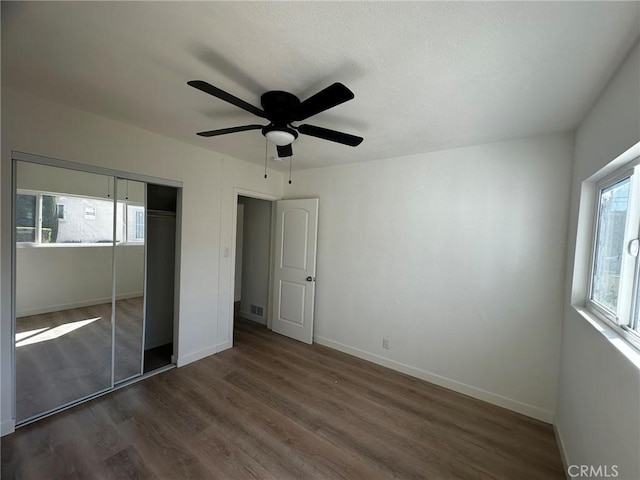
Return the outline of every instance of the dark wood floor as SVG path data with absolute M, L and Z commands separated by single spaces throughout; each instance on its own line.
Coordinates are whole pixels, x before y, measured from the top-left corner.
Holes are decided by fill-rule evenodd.
M 168 371 L 21 429 L 2 439 L 2 478 L 45 478 L 272 479 L 376 479 L 380 478 L 463 479 L 564 479 L 563 469 L 551 426 L 543 423 L 369 363 L 319 345 L 309 346 L 284 338 L 248 321 L 237 322 L 234 348 L 180 368 Z

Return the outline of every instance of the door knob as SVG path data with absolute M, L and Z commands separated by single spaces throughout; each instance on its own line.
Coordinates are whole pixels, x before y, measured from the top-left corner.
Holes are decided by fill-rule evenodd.
M 309 275 L 306 279 L 307 282 L 309 282 L 313 281 L 313 278 L 310 276 Z

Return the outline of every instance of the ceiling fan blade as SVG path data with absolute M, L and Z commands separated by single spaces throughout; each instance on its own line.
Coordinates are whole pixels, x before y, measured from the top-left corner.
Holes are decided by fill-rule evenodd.
M 277 151 L 279 159 L 280 158 L 290 157 L 293 156 L 292 146 L 293 145 L 290 144 L 282 146 L 277 146 Z
M 336 82 L 328 87 L 305 100 L 297 107 L 296 112 L 295 120 L 300 121 L 304 120 L 314 115 L 329 109 L 354 98 L 354 94 L 343 84 Z
M 363 138 L 349 134 L 316 126 L 305 124 L 297 127 L 298 131 L 302 134 L 308 135 L 338 143 L 339 143 L 354 147 L 359 145 L 363 140 Z
M 187 82 L 188 85 L 216 97 L 262 118 L 266 118 L 266 115 L 264 111 L 210 84 L 201 80 L 194 80 Z
M 248 125 L 233 127 L 222 129 L 200 132 L 196 134 L 203 137 L 210 137 L 222 135 L 232 133 L 245 131 L 252 130 L 262 129 L 264 125 L 252 124 L 253 125 Z

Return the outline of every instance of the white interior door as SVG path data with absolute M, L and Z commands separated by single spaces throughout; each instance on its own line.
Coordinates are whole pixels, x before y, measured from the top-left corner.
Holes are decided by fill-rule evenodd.
M 319 199 L 310 199 L 282 200 L 276 202 L 276 220 L 275 261 L 273 297 L 274 312 L 272 324 L 273 331 L 311 345 L 313 338 L 313 328 L 318 212 Z

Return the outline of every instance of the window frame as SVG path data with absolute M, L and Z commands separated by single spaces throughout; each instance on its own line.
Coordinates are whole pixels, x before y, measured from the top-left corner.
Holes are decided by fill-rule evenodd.
M 137 245 L 144 244 L 146 240 L 146 210 L 143 203 L 126 200 L 124 201 L 119 201 L 124 207 L 125 224 L 124 225 L 124 236 L 125 240 L 120 244 Z M 129 236 L 129 229 L 132 224 L 134 231 L 136 228 L 136 213 L 142 213 L 143 223 L 142 230 L 143 228 L 143 233 L 142 237 L 136 237 L 134 234 L 133 238 Z M 132 209 L 128 207 L 136 207 Z
M 635 349 L 640 350 L 640 320 L 634 329 L 635 316 L 640 309 L 640 254 L 634 256 L 629 252 L 630 242 L 640 238 L 640 155 L 597 182 L 593 202 L 594 210 L 591 234 L 588 286 L 584 303 L 585 308 L 617 333 Z M 592 299 L 593 294 L 596 253 L 600 215 L 600 206 L 602 191 L 620 182 L 626 178 L 630 178 L 629 198 L 624 237 L 617 306 L 615 315 Z M 632 271 L 627 271 L 631 265 Z

